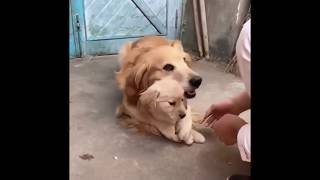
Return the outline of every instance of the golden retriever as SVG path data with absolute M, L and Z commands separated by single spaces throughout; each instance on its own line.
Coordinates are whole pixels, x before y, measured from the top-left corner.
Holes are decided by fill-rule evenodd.
M 119 62 L 120 70 L 116 73 L 116 77 L 120 90 L 124 90 L 126 82 L 126 78 L 132 74 L 132 68 L 138 65 L 149 63 L 157 66 L 158 74 L 163 77 L 168 75 L 175 76 L 176 80 L 180 82 L 183 86 L 185 90 L 185 96 L 188 98 L 192 98 L 196 96 L 195 90 L 201 85 L 202 79 L 199 75 L 190 68 L 192 60 L 188 53 L 184 52 L 183 47 L 180 41 L 176 40 L 168 40 L 158 36 L 147 36 L 134 42 L 127 43 L 122 46 L 119 52 Z M 149 59 L 146 63 L 145 59 Z
M 166 77 L 169 77 L 178 82 L 183 89 L 184 96 L 187 98 L 192 98 L 196 96 L 195 90 L 201 85 L 202 79 L 199 74 L 194 71 L 190 68 L 191 59 L 189 54 L 184 51 L 181 42 L 176 40 L 169 40 L 156 36 L 148 36 L 131 43 L 127 43 L 122 46 L 119 52 L 119 64 L 120 68 L 118 72 L 116 72 L 116 78 L 119 88 L 122 92 L 123 96 L 122 103 L 117 110 L 117 115 L 126 114 L 130 116 L 135 115 L 135 113 L 133 113 L 137 108 L 138 101 L 142 92 L 146 91 L 153 83 Z

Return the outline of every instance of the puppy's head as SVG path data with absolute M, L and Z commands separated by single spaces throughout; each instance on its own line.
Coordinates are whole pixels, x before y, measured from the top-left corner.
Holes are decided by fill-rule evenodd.
M 142 108 L 150 113 L 154 117 L 160 119 L 169 121 L 172 123 L 174 123 L 186 116 L 187 104 L 186 100 L 184 96 L 184 91 L 182 87 L 178 82 L 174 80 L 170 78 L 165 78 L 157 81 L 145 91 L 140 95 L 139 102 L 139 108 Z
M 153 75 L 149 76 L 152 78 L 159 79 L 166 77 L 170 77 L 175 80 L 178 81 L 183 88 L 184 92 L 186 98 L 192 98 L 196 96 L 195 90 L 201 85 L 202 79 L 199 74 L 194 71 L 190 68 L 191 58 L 189 54 L 183 51 L 182 45 L 181 45 L 180 41 L 173 41 L 170 46 L 162 46 L 154 48 L 142 55 L 141 58 L 144 62 L 148 62 L 156 71 Z

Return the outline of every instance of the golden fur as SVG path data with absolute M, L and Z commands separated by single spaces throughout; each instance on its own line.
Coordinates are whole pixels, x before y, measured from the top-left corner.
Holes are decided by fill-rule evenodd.
M 157 36 L 148 36 L 140 39 L 134 42 L 124 44 L 120 50 L 119 55 L 119 70 L 116 74 L 116 78 L 119 88 L 122 92 L 123 96 L 122 104 L 117 108 L 117 115 L 126 114 L 132 117 L 136 117 L 138 113 L 138 103 L 142 94 L 157 81 L 166 78 L 176 81 L 182 89 L 182 96 L 187 92 L 193 92 L 199 87 L 190 86 L 190 79 L 200 76 L 190 68 L 191 58 L 183 49 L 181 42 L 174 40 L 175 41 L 165 39 Z
M 157 81 L 141 94 L 137 104 L 138 113 L 135 117 L 139 121 L 144 124 L 148 124 L 151 126 L 156 128 L 159 132 L 161 134 L 167 138 L 176 142 L 184 141 L 187 144 L 192 144 L 193 142 L 202 143 L 206 140 L 202 135 L 192 128 L 192 119 L 190 106 L 187 105 L 187 100 L 184 96 L 184 90 L 178 82 L 174 80 L 169 77 L 167 77 Z

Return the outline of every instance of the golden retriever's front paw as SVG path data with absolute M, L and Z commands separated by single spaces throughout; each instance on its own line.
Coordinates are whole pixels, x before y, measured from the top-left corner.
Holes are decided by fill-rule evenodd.
M 202 134 L 193 129 L 191 130 L 191 134 L 193 137 L 194 142 L 199 143 L 204 143 L 206 139 L 205 138 Z
M 122 106 L 120 104 L 116 109 L 116 110 L 115 114 L 117 118 L 120 118 L 123 114 Z
M 123 107 L 121 106 L 123 105 L 119 105 L 116 109 L 115 116 L 116 114 L 116 118 L 120 118 L 125 117 L 130 118 L 130 115 L 126 114 Z

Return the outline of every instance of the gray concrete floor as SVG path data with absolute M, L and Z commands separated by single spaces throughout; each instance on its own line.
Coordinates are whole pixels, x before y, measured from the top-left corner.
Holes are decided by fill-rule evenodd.
M 228 147 L 219 142 L 210 129 L 203 129 L 202 131 L 207 139 L 205 144 L 194 144 L 190 146 L 174 143 L 160 137 L 149 135 L 140 134 L 124 128 L 120 125 L 115 117 L 115 110 L 121 99 L 121 95 L 116 86 L 113 73 L 117 68 L 117 56 L 106 56 L 87 60 L 75 60 L 70 63 L 70 179 L 73 180 L 223 180 L 229 175 L 236 173 L 246 174 L 250 174 L 250 164 L 241 161 L 239 153 L 236 146 Z M 218 100 L 232 95 L 242 90 L 244 87 L 239 78 L 232 75 L 224 73 L 221 65 L 216 64 L 204 61 L 199 61 L 194 64 L 194 69 L 202 75 L 203 79 L 203 83 L 197 92 L 197 97 L 189 101 L 194 111 L 201 113 L 205 111 L 210 104 Z M 91 159 L 86 160 L 79 157 L 85 154 L 93 155 Z

